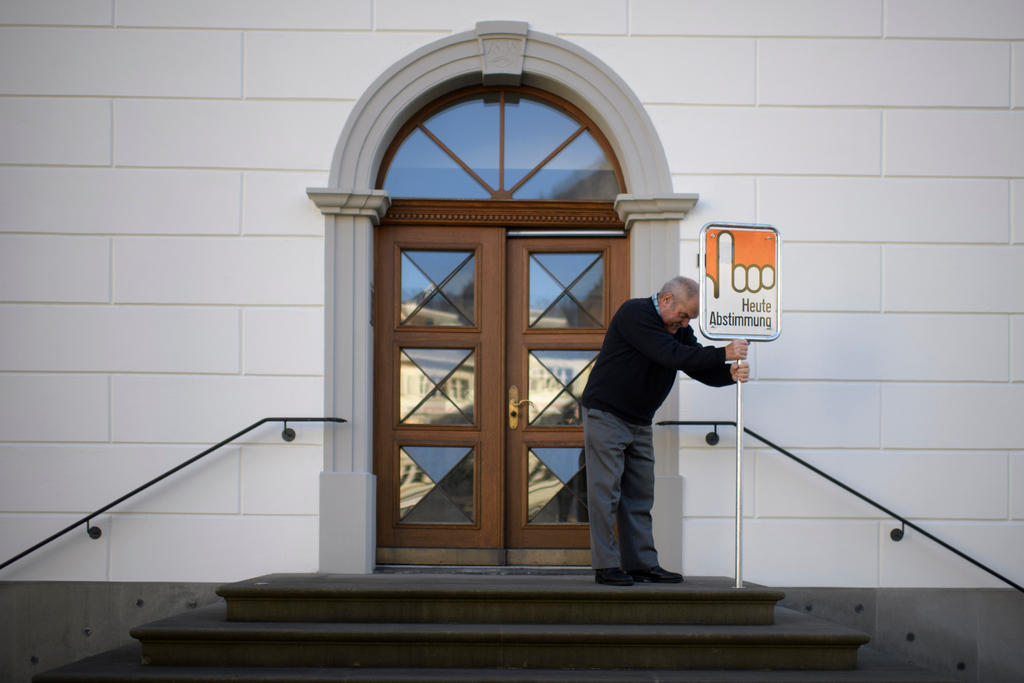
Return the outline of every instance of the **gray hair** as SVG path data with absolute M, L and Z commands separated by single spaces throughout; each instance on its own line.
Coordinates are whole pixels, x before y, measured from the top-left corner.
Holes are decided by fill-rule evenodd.
M 687 299 L 699 293 L 699 284 L 694 280 L 690 278 L 682 276 L 676 276 L 666 282 L 658 293 L 658 300 L 667 292 L 677 299 Z

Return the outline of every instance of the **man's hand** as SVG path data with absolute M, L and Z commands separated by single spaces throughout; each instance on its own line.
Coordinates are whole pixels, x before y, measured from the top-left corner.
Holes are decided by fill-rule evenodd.
M 749 381 L 750 373 L 750 367 L 748 363 L 742 363 L 737 362 L 730 365 L 730 371 L 732 378 L 735 382 L 745 382 Z
M 725 347 L 726 351 L 726 361 L 732 361 L 746 359 L 749 344 L 749 340 L 738 339 L 733 341 Z

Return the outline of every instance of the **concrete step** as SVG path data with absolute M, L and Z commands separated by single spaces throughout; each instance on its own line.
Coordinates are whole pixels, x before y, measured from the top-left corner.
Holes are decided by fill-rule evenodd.
M 571 669 L 854 669 L 858 648 L 869 640 L 866 635 L 778 607 L 772 625 L 587 624 L 463 623 L 232 622 L 225 620 L 225 606 L 217 605 L 134 629 L 131 634 L 142 643 L 142 662 L 160 666 L 269 666 L 480 668 Z
M 274 574 L 223 586 L 217 591 L 227 602 L 227 620 L 236 621 L 404 623 L 665 624 L 771 624 L 776 603 L 785 596 L 782 591 L 759 588 L 734 589 L 726 578 L 689 579 L 683 584 L 638 584 L 627 588 L 596 585 L 590 572 L 583 575 L 531 575 L 509 576 L 458 574 L 377 574 L 365 576 Z
M 780 670 L 771 671 L 687 670 L 635 670 L 469 669 L 440 669 L 384 668 L 369 669 L 294 667 L 166 667 L 141 664 L 141 646 L 134 644 L 36 676 L 32 681 L 39 683 L 237 683 L 242 681 L 256 683 L 414 683 L 455 683 L 463 681 L 481 683 L 575 683 L 589 681 L 596 683 L 953 683 L 955 679 L 940 677 L 866 648 L 859 650 L 857 669 L 837 671 L 802 671 Z
M 225 586 L 219 591 L 226 602 L 132 630 L 141 643 L 35 677 L 38 683 L 149 681 L 275 681 L 450 681 L 644 681 L 730 683 L 885 683 L 940 683 L 940 678 L 890 660 L 880 661 L 861 650 L 867 636 L 776 605 L 783 592 L 754 587 L 736 590 L 727 579 L 690 580 L 680 585 L 599 586 L 590 575 L 475 575 L 449 574 L 380 574 L 371 576 L 271 575 Z

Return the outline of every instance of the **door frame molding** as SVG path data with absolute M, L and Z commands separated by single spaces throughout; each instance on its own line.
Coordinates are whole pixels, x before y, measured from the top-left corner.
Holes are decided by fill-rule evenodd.
M 680 222 L 697 201 L 698 195 L 674 193 L 667 159 L 656 130 L 638 98 L 620 77 L 592 54 L 565 40 L 532 30 L 522 21 L 479 22 L 473 30 L 449 36 L 416 50 L 391 66 L 363 94 L 345 124 L 334 151 L 328 188 L 307 188 L 307 194 L 325 216 L 325 321 L 324 412 L 350 420 L 342 428 L 324 431 L 324 466 L 320 476 L 318 565 L 320 572 L 370 574 L 375 566 L 375 479 L 372 468 L 373 396 L 373 230 L 392 205 L 387 191 L 372 189 L 381 160 L 392 138 L 406 121 L 431 100 L 469 85 L 527 85 L 551 92 L 579 107 L 604 133 L 618 158 L 629 193 L 617 196 L 614 209 L 629 231 L 632 296 L 648 295 L 679 271 Z M 656 485 L 655 534 L 665 567 L 681 568 L 682 480 L 678 473 L 678 438 L 674 430 L 656 430 L 655 444 L 659 454 Z M 678 414 L 678 397 L 675 389 L 655 419 L 675 419 Z

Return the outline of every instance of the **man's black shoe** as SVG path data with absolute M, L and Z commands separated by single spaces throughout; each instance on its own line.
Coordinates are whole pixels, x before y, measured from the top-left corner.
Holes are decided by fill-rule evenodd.
M 655 566 L 650 568 L 639 570 L 631 570 L 629 574 L 635 582 L 672 583 L 679 583 L 683 582 L 683 575 L 668 571 L 659 566 Z
M 601 584 L 623 586 L 629 586 L 634 584 L 634 579 L 618 567 L 595 569 L 595 582 Z

